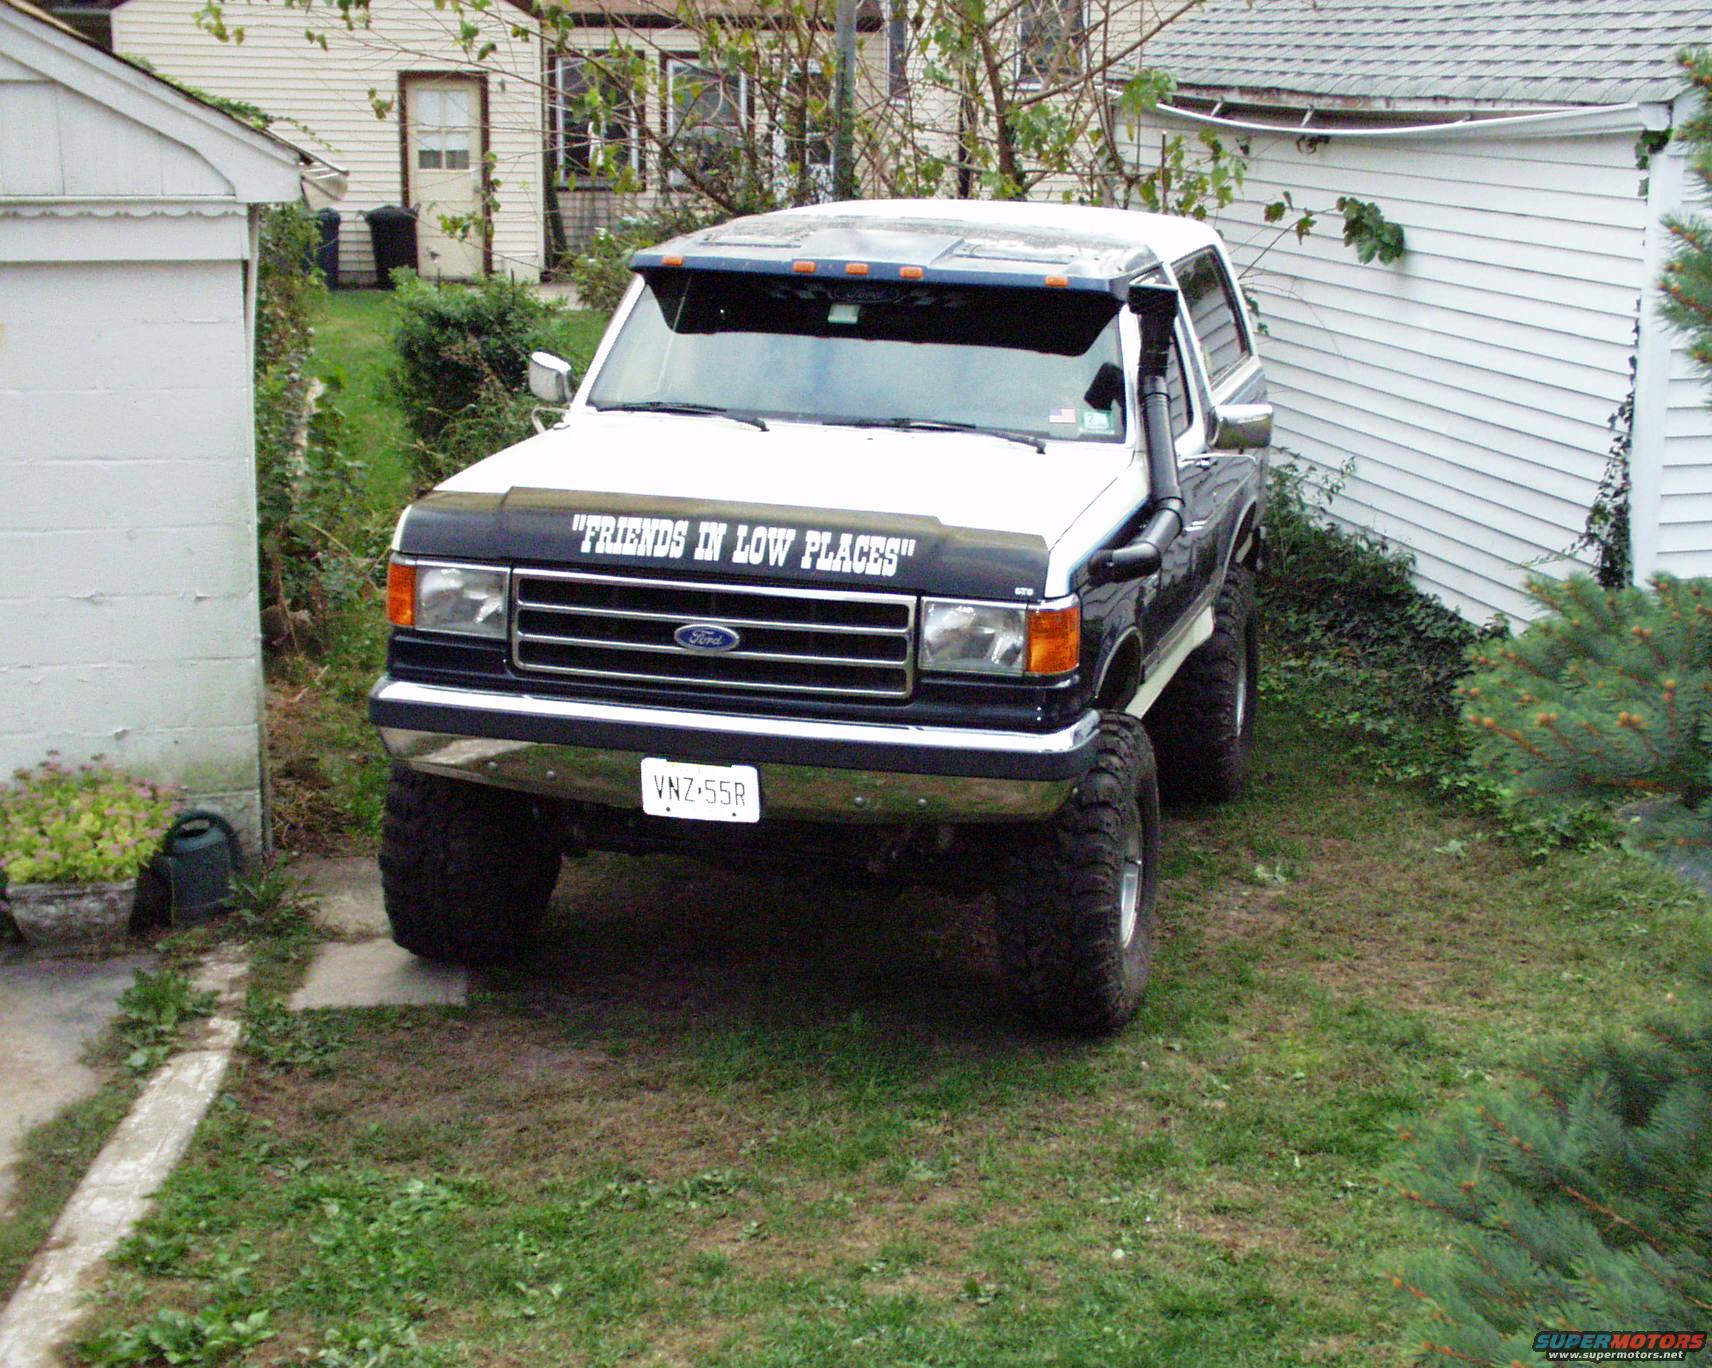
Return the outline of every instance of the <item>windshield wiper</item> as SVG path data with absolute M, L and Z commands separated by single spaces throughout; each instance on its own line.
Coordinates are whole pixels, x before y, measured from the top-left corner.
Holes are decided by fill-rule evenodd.
M 886 428 L 890 429 L 965 432 L 996 437 L 1031 446 L 1038 452 L 1045 454 L 1044 439 L 1034 435 L 958 421 L 900 417 L 883 419 L 869 418 L 823 419 L 825 425 L 838 425 L 865 428 Z
M 764 432 L 770 430 L 767 424 L 757 415 L 736 412 L 720 406 L 698 403 L 661 400 L 627 402 L 594 406 L 601 412 L 627 411 L 722 416 L 754 427 Z

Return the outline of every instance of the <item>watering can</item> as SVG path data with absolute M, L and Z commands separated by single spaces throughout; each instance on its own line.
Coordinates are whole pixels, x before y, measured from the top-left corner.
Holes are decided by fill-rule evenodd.
M 177 817 L 163 839 L 162 849 L 151 864 L 169 887 L 172 922 L 179 926 L 199 924 L 231 909 L 233 876 L 242 874 L 244 866 L 238 834 L 225 818 L 208 810 L 190 810 Z

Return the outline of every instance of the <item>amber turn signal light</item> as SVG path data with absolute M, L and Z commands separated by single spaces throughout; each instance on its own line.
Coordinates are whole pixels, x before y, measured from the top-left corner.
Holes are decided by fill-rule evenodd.
M 1079 663 L 1081 617 L 1079 603 L 1072 603 L 1065 607 L 1034 610 L 1027 614 L 1028 634 L 1027 672 L 1031 674 L 1059 674 L 1075 669 Z
M 389 562 L 387 580 L 387 616 L 390 623 L 397 627 L 412 627 L 414 623 L 415 589 L 416 568 L 414 564 L 394 559 Z

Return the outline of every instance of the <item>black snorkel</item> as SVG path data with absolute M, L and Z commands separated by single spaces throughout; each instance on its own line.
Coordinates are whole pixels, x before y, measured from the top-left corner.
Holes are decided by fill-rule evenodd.
M 1097 583 L 1143 578 L 1159 571 L 1165 552 L 1184 528 L 1184 503 L 1178 479 L 1176 455 L 1172 438 L 1166 376 L 1173 344 L 1179 297 L 1176 287 L 1161 283 L 1139 281 L 1129 286 L 1128 307 L 1138 316 L 1141 338 L 1139 381 L 1152 512 L 1138 539 L 1126 548 L 1096 552 L 1088 562 L 1089 577 Z

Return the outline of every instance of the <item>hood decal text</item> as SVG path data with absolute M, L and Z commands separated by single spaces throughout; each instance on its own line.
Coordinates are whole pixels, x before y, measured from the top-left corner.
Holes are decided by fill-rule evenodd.
M 581 556 L 673 560 L 690 564 L 770 567 L 870 578 L 894 578 L 917 552 L 917 538 L 694 518 L 674 518 L 581 512 L 572 514 L 572 533 L 581 535 L 578 549 Z

